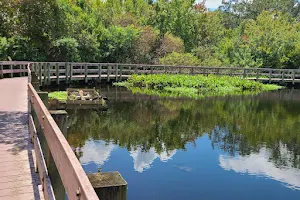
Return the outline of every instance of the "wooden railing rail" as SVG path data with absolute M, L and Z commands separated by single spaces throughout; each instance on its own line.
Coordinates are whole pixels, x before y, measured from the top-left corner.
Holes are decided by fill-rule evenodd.
M 31 83 L 28 83 L 28 90 L 29 100 L 39 125 L 41 126 L 42 130 L 60 176 L 66 191 L 67 195 L 70 200 L 99 200 L 81 165 L 78 160 L 68 143 L 66 139 L 54 120 L 46 107 Z M 34 142 L 36 152 L 38 152 L 37 155 L 38 165 L 40 177 L 43 183 L 44 193 L 45 197 L 49 197 L 46 199 L 53 199 L 53 192 L 52 188 L 49 188 L 49 179 L 45 161 L 43 161 L 43 154 L 41 154 L 41 150 L 38 138 L 36 132 L 34 124 L 34 120 L 30 114 L 30 132 Z
M 13 77 L 16 75 L 14 74 L 19 74 L 19 76 L 24 76 L 27 71 L 27 66 L 29 62 L 25 61 L 0 61 L 0 78 L 4 78 L 5 75 L 8 75 L 9 77 Z
M 111 63 L 84 63 L 62 62 L 31 62 L 31 69 L 37 73 L 39 79 L 40 85 L 48 85 L 55 81 L 58 85 L 62 81 L 68 83 L 74 80 L 83 80 L 86 82 L 91 79 L 95 79 L 108 81 L 112 80 L 119 81 L 128 78 L 134 74 L 159 74 L 163 73 L 174 74 L 190 74 L 195 75 L 199 74 L 208 75 L 210 74 L 217 75 L 240 76 L 252 80 L 268 82 L 290 82 L 294 84 L 296 82 L 300 83 L 300 69 L 283 69 L 261 68 L 243 68 L 213 67 L 191 66 L 181 66 L 159 65 L 133 64 Z

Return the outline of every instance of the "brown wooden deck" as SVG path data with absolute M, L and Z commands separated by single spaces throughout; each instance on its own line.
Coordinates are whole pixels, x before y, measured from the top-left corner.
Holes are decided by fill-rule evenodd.
M 43 199 L 43 195 L 40 191 L 40 182 L 37 174 L 35 171 L 34 160 L 35 162 L 33 147 L 29 140 L 28 119 L 28 96 L 27 89 L 28 77 L 19 77 L 21 78 L 3 79 L 0 80 L 0 200 L 8 200 L 12 199 L 16 200 L 20 199 L 24 200 L 35 199 L 33 200 Z

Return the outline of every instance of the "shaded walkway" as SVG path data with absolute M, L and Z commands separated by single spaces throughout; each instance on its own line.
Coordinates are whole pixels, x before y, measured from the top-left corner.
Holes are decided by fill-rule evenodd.
M 0 79 L 0 200 L 19 199 L 25 200 L 30 199 L 41 199 L 38 184 L 39 186 L 39 179 L 37 173 L 35 173 L 33 147 L 29 140 L 28 121 L 28 112 L 27 77 L 19 77 L 21 78 Z

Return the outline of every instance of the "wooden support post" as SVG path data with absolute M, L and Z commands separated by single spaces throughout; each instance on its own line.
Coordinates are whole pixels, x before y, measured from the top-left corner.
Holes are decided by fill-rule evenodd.
M 10 78 L 14 77 L 13 76 L 13 72 L 10 73 Z M 13 65 L 10 65 L 10 70 L 13 70 Z
M 296 71 L 297 70 L 293 69 L 292 82 L 293 86 L 295 83 L 295 75 Z
M 123 66 L 121 64 L 120 69 L 120 81 L 122 81 L 122 72 Z
M 19 65 L 19 69 L 21 72 L 22 69 L 22 65 Z M 20 71 L 19 76 L 22 77 L 23 73 L 22 71 L 21 73 Z
M 0 65 L 0 78 L 2 79 L 4 77 L 3 74 L 3 65 Z
M 68 76 L 69 72 L 68 74 L 69 71 L 68 66 L 69 66 L 67 62 L 65 64 L 65 82 L 68 83 L 69 77 L 68 78 L 69 74 Z
M 51 152 L 49 152 L 49 155 L 47 161 L 46 159 L 46 163 L 48 170 L 49 175 L 53 188 L 53 189 L 56 199 L 65 199 L 65 189 L 62 182 L 57 168 L 52 156 Z M 68 115 L 66 111 L 64 110 L 49 110 L 49 112 L 62 132 L 65 137 L 67 138 L 67 133 Z
M 60 82 L 59 75 L 60 77 L 60 68 L 58 63 L 57 62 L 55 66 L 56 70 L 56 84 L 60 85 L 59 84 Z
M 260 73 L 259 69 L 255 69 L 257 70 L 256 77 L 256 81 L 260 80 L 259 79 L 259 71 Z
M 73 69 L 73 64 L 71 63 L 69 64 L 70 70 L 70 83 L 72 83 Z
M 21 65 L 21 69 L 24 70 L 26 69 L 26 65 Z M 25 72 L 22 72 L 22 76 L 25 76 L 26 75 Z
M 193 76 L 194 72 L 194 68 L 190 68 L 190 74 L 192 74 Z
M 47 63 L 47 85 L 50 85 L 51 83 L 51 79 L 50 74 L 51 76 L 51 67 L 50 63 Z
M 47 68 L 45 63 L 42 63 L 43 73 L 44 78 L 43 83 L 43 85 L 47 85 Z
M 283 70 L 282 70 L 282 83 L 284 80 L 285 71 Z
M 85 72 L 84 70 L 85 76 L 85 83 L 88 83 L 88 68 L 86 63 L 84 66 L 84 68 Z
M 138 74 L 138 66 L 135 66 L 134 69 L 135 72 L 133 73 Z
M 115 71 L 116 75 L 115 73 L 116 79 L 116 83 L 118 80 L 118 65 L 115 65 L 115 69 L 116 67 Z
M 107 69 L 107 82 L 110 82 L 110 66 L 108 64 Z
M 95 191 L 99 198 L 99 199 L 116 200 L 126 200 L 127 198 L 127 183 L 123 178 L 119 172 L 105 172 L 103 173 L 99 173 L 87 174 L 88 177 Z
M 68 120 L 68 113 L 64 110 L 49 110 L 49 112 L 52 116 L 58 126 L 62 132 L 65 137 L 67 138 L 67 130 L 68 126 L 67 128 Z
M 37 66 L 38 68 L 39 80 L 41 86 L 43 82 L 42 78 L 43 72 L 42 71 L 42 67 L 41 63 L 38 63 Z
M 153 66 L 150 66 L 151 74 L 153 74 Z
M 269 83 L 271 83 L 272 79 L 272 70 L 270 68 L 269 73 Z
M 166 66 L 164 66 L 164 73 L 167 73 Z
M 243 72 L 243 78 L 246 78 L 246 69 L 244 69 Z
M 33 70 L 31 73 L 31 82 L 35 90 L 38 91 L 40 90 L 39 85 L 40 87 L 40 84 L 37 76 L 35 72 Z
M 101 80 L 102 68 L 101 64 L 98 65 L 98 71 L 99 81 L 101 84 Z

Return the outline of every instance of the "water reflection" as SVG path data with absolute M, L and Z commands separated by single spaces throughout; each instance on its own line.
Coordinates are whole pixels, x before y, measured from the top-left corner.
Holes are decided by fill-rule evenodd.
M 300 190 L 300 170 L 292 167 L 292 163 L 287 163 L 287 166 L 278 167 L 272 162 L 270 158 L 272 154 L 269 150 L 265 148 L 261 148 L 258 153 L 252 153 L 246 156 L 241 156 L 231 157 L 233 156 L 220 155 L 219 159 L 220 165 L 224 170 L 232 170 L 238 173 L 247 174 L 258 176 L 265 177 L 284 183 L 285 186 L 290 188 Z M 281 154 L 290 157 L 291 155 L 283 145 L 280 149 Z
M 163 162 L 166 162 L 171 159 L 176 154 L 176 150 L 169 151 L 164 150 L 158 154 L 157 152 L 156 154 L 155 148 L 151 148 L 147 151 L 146 152 L 141 149 L 143 148 L 138 147 L 136 150 L 130 151 L 130 154 L 133 159 L 134 164 L 134 168 L 136 171 L 141 173 L 147 169 L 149 169 L 154 160 L 158 158 Z
M 87 111 L 73 110 L 68 110 L 70 126 L 68 139 L 71 145 L 79 150 L 80 161 L 84 166 L 92 163 L 102 166 L 111 166 L 113 162 L 125 157 L 120 149 L 126 149 L 127 153 L 131 158 L 134 170 L 141 175 L 151 171 L 155 166 L 162 167 L 159 163 L 170 164 L 169 172 L 175 179 L 178 174 L 173 168 L 192 169 L 188 164 L 197 160 L 197 156 L 205 151 L 208 159 L 214 159 L 213 154 L 218 153 L 218 158 L 215 164 L 197 163 L 192 170 L 186 170 L 196 177 L 200 172 L 194 169 L 200 166 L 205 166 L 205 169 L 214 169 L 214 173 L 220 173 L 215 167 L 216 165 L 222 168 L 224 174 L 214 178 L 217 184 L 228 171 L 259 177 L 263 177 L 283 183 L 288 187 L 296 190 L 300 189 L 300 103 L 300 90 L 287 90 L 264 93 L 259 95 L 230 97 L 214 98 L 213 97 L 200 100 L 174 99 L 167 99 L 133 94 L 125 90 L 117 91 L 113 89 L 107 90 L 102 89 L 102 93 L 106 94 L 110 100 L 109 110 L 105 112 L 91 110 Z M 135 177 L 123 163 L 119 165 L 113 165 L 112 169 L 125 170 L 122 174 L 131 173 L 130 177 Z M 208 137 L 209 148 L 202 149 L 203 144 L 199 146 L 198 139 Z M 239 181 L 228 177 L 232 181 L 239 185 Z M 196 155 L 192 154 L 192 148 L 196 151 Z M 156 179 L 161 180 L 158 173 Z M 252 186 L 254 191 L 256 186 Z

